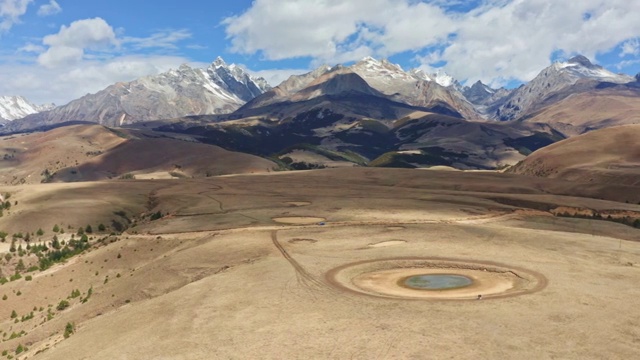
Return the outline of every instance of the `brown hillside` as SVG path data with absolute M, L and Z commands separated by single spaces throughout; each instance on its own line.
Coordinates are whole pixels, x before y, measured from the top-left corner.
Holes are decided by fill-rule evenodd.
M 632 124 L 640 124 L 640 98 L 638 90 L 625 88 L 612 88 L 573 95 L 555 104 L 545 108 L 527 118 L 524 122 L 548 124 L 568 137 L 607 127 Z
M 513 173 L 562 179 L 635 186 L 640 186 L 640 125 L 629 125 L 598 130 L 562 141 L 536 151 L 521 162 L 507 171 Z
M 75 125 L 54 129 L 49 131 L 5 137 L 0 139 L 0 183 L 14 185 L 22 183 L 40 183 L 45 177 L 42 172 L 47 171 L 51 174 L 65 168 L 79 165 L 125 141 L 124 137 L 100 125 Z
M 78 166 L 65 169 L 54 176 L 54 181 L 88 181 L 108 179 L 129 174 L 139 177 L 198 177 L 245 173 L 269 172 L 276 166 L 273 162 L 256 156 L 225 150 L 217 146 L 189 142 L 165 138 L 144 138 L 140 139 L 130 139 L 120 144 L 109 151 Z
M 75 125 L 56 129 L 45 132 L 8 137 L 0 139 L 0 182 L 6 185 L 14 185 L 28 183 L 103 180 L 129 174 L 139 177 L 198 177 L 240 173 L 267 172 L 272 170 L 276 165 L 270 161 L 251 155 L 228 151 L 216 146 L 167 138 L 150 138 L 125 130 L 112 130 L 99 125 Z

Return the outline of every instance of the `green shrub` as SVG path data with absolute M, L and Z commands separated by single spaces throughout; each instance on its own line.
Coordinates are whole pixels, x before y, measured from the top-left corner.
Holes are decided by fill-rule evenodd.
M 70 305 L 70 303 L 69 302 L 65 300 L 61 300 L 59 304 L 58 304 L 56 308 L 58 311 L 62 311 L 69 307 Z
M 75 326 L 71 323 L 67 323 L 65 327 L 64 336 L 65 339 L 71 336 L 75 331 Z

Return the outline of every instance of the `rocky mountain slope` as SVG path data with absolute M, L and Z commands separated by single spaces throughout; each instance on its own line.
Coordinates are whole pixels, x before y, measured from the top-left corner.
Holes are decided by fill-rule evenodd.
M 53 104 L 35 105 L 25 98 L 21 96 L 0 96 L 0 121 L 4 120 L 9 121 L 19 119 L 31 114 L 32 114 L 53 109 L 56 106 Z
M 587 83 L 605 83 L 622 84 L 634 82 L 634 78 L 630 76 L 617 74 L 611 72 L 598 65 L 594 65 L 585 56 L 577 56 L 565 62 L 557 62 L 545 69 L 531 81 L 514 90 L 497 108 L 490 116 L 499 120 L 513 120 L 539 109 L 563 98 L 579 90 L 571 90 L 570 88 L 576 85 L 583 85 Z M 557 96 L 549 101 L 552 95 L 564 92 L 564 96 Z
M 242 69 L 234 64 L 228 65 L 220 57 L 206 69 L 192 68 L 186 65 L 159 75 L 144 77 L 131 82 L 114 84 L 97 93 L 87 95 L 50 111 L 28 116 L 10 125 L 8 131 L 15 131 L 71 121 L 88 121 L 110 126 L 119 126 L 135 122 L 178 117 L 188 115 L 230 113 L 270 88 L 265 79 L 252 77 Z
M 237 118 L 260 113 L 255 109 L 264 108 L 274 104 L 288 104 L 311 100 L 318 97 L 348 93 L 359 93 L 373 96 L 380 99 L 414 107 L 430 109 L 439 108 L 448 114 L 473 119 L 478 117 L 473 107 L 456 88 L 454 80 L 445 75 L 439 74 L 429 75 L 417 70 L 405 71 L 399 66 L 386 60 L 378 60 L 368 57 L 353 65 L 347 67 L 340 65 L 334 67 L 322 66 L 312 72 L 297 76 L 293 76 L 281 84 L 243 106 L 233 117 Z M 343 84 L 339 85 L 336 79 L 349 80 Z M 328 79 L 332 79 L 330 88 L 325 85 Z M 272 108 L 268 108 L 267 113 L 273 114 Z

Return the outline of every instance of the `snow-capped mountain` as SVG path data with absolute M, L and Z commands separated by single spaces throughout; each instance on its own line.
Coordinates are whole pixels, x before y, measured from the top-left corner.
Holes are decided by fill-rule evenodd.
M 362 60 L 350 66 L 339 65 L 332 67 L 324 65 L 309 73 L 291 77 L 286 81 L 247 104 L 243 109 L 254 109 L 277 103 L 307 101 L 320 96 L 331 95 L 335 96 L 341 93 L 358 93 L 377 97 L 412 106 L 426 108 L 447 108 L 449 113 L 456 113 L 468 119 L 473 119 L 477 116 L 472 104 L 468 102 L 456 87 L 457 81 L 444 73 L 431 75 L 418 70 L 405 71 L 398 65 L 385 60 L 377 60 L 371 57 L 367 57 Z
M 579 55 L 565 62 L 557 62 L 546 68 L 530 82 L 513 91 L 510 95 L 492 116 L 500 120 L 512 120 L 531 112 L 543 105 L 550 96 L 566 90 L 580 82 L 590 81 L 595 82 L 605 82 L 617 84 L 623 84 L 635 81 L 633 77 L 626 75 L 616 74 L 607 70 L 600 66 L 592 64 L 586 57 Z M 561 100 L 559 95 L 557 100 Z
M 11 121 L 22 118 L 28 115 L 53 109 L 55 106 L 54 104 L 36 105 L 32 103 L 22 96 L 0 96 L 0 119 Z
M 247 102 L 271 88 L 263 78 L 254 78 L 236 65 L 227 65 L 221 58 L 217 58 L 207 69 L 192 68 L 185 64 L 178 68 L 158 75 L 143 77 L 130 82 L 114 84 L 94 94 L 90 94 L 47 112 L 38 113 L 13 122 L 8 130 L 13 131 L 71 121 L 86 121 L 95 122 L 109 126 L 119 126 L 133 122 L 174 118 L 191 115 L 231 113 Z

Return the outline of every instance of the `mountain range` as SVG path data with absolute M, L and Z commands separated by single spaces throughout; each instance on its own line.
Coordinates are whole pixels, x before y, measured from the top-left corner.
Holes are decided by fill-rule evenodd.
M 94 94 L 89 94 L 60 107 L 27 116 L 8 125 L 6 130 L 19 131 L 71 121 L 82 121 L 98 123 L 108 126 L 120 126 L 136 122 L 201 114 L 216 114 L 232 112 L 248 101 L 270 88 L 265 79 L 253 77 L 235 64 L 227 65 L 222 58 L 217 58 L 207 69 L 192 68 L 187 65 L 183 65 L 176 69 L 158 75 L 143 77 L 133 81 L 114 84 Z
M 71 121 L 95 122 L 112 127 L 135 127 L 140 123 L 151 123 L 155 130 L 196 136 L 197 140 L 230 149 L 283 160 L 296 167 L 323 166 L 336 163 L 412 167 L 446 165 L 461 168 L 494 168 L 516 163 L 535 150 L 560 140 L 602 127 L 638 123 L 640 84 L 637 77 L 614 73 L 590 62 L 586 57 L 577 56 L 565 62 L 557 62 L 543 70 L 531 81 L 515 89 L 494 89 L 480 82 L 465 87 L 444 73 L 430 74 L 415 69 L 407 71 L 389 61 L 366 58 L 350 66 L 322 66 L 306 74 L 293 76 L 273 88 L 264 79 L 252 77 L 239 66 L 227 64 L 219 57 L 207 69 L 195 69 L 186 65 L 159 75 L 145 77 L 126 83 L 117 83 L 95 94 L 89 94 L 66 105 L 27 116 L 9 123 L 2 130 L 6 133 L 48 127 Z M 603 112 L 591 112 L 592 117 L 571 118 L 579 107 L 590 102 L 602 103 Z M 574 109 L 571 114 L 562 111 L 568 108 Z M 625 106 L 611 106 L 611 101 Z
M 29 115 L 54 109 L 56 104 L 35 105 L 25 98 L 21 96 L 0 96 L 0 122 L 5 122 L 23 118 Z

